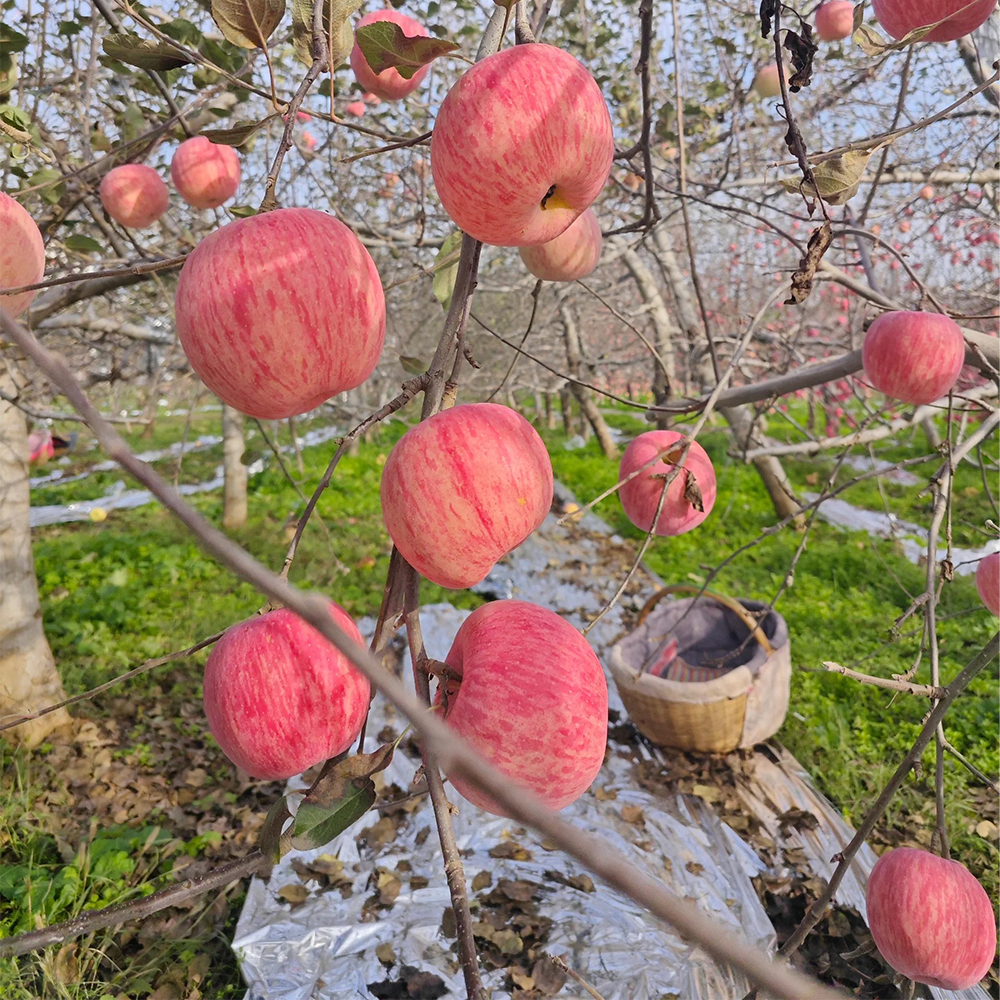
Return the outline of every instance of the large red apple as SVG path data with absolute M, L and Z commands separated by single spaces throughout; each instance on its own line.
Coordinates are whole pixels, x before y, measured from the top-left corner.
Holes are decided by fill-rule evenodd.
M 255 778 L 271 780 L 286 779 L 349 748 L 357 737 L 367 713 L 370 696 L 370 682 L 312 626 L 285 607 L 231 626 L 216 644 L 206 664 L 204 679 L 204 708 L 212 732 L 228 759 Z M 354 622 L 340 606 L 330 601 L 330 615 L 362 650 L 365 644 Z
M 43 278 L 45 266 L 45 249 L 41 234 L 31 215 L 14 198 L 0 191 L 0 287 L 12 288 L 39 282 Z M 38 291 L 27 291 L 11 295 L 0 295 L 0 306 L 14 318 L 25 311 Z
M 350 64 L 356 80 L 363 90 L 385 100 L 396 100 L 404 98 L 418 88 L 429 71 L 429 64 L 418 68 L 410 79 L 404 78 L 395 67 L 390 67 L 377 74 L 371 69 L 356 40 L 350 55 Z M 397 24 L 407 37 L 428 37 L 428 31 L 421 23 L 395 9 L 385 9 L 366 14 L 357 23 L 357 28 L 379 21 L 388 21 Z
M 235 195 L 239 185 L 241 173 L 238 156 L 232 147 L 214 143 L 204 136 L 195 136 L 182 143 L 175 152 L 170 167 L 173 184 L 186 202 L 199 209 L 214 209 Z
M 776 64 L 771 64 L 760 69 L 756 75 L 752 85 L 754 90 L 763 98 L 772 98 L 781 95 L 781 89 L 779 71 Z
M 176 323 L 178 335 L 193 369 L 219 398 L 247 414 L 262 419 L 278 419 L 309 411 L 336 394 L 364 383 L 376 366 L 384 342 L 385 307 L 380 278 L 370 255 L 351 230 L 334 218 L 314 209 L 290 208 L 234 221 L 203 239 L 183 264 L 176 293 Z
M 716 497 L 716 478 L 711 460 L 699 443 L 692 442 L 683 467 L 667 488 L 667 493 L 654 534 L 670 536 L 686 533 L 701 524 L 712 510 Z M 621 487 L 619 494 L 624 511 L 629 520 L 642 531 L 650 530 L 663 489 L 665 476 L 675 469 L 683 448 L 679 444 L 675 451 L 668 452 L 664 457 Z M 630 443 L 621 459 L 618 479 L 624 479 L 671 445 L 682 440 L 682 435 L 674 431 L 659 430 L 642 433 Z
M 436 187 L 444 208 L 459 227 L 475 239 L 497 245 L 521 247 L 549 242 L 562 233 L 600 194 L 609 176 L 614 150 L 611 121 L 601 90 L 589 72 L 569 52 L 541 43 L 515 46 L 487 57 L 468 70 L 450 90 L 439 110 L 431 143 L 431 166 Z
M 819 7 L 814 16 L 814 25 L 816 33 L 822 41 L 834 41 L 843 39 L 853 34 L 853 14 L 854 6 L 851 0 L 829 0 Z
M 608 710 L 607 683 L 599 660 L 583 636 L 556 613 L 525 601 L 503 600 L 480 606 L 462 625 L 445 661 L 461 679 L 450 683 L 444 720 L 514 784 L 529 790 L 555 811 L 576 800 L 590 785 L 602 766 L 607 738 Z M 503 807 L 460 776 L 450 776 L 457 791 L 475 806 L 504 816 Z
M 873 11 L 878 22 L 893 38 L 901 39 L 915 29 L 941 21 L 945 22 L 924 37 L 924 41 L 945 42 L 955 40 L 971 32 L 986 22 L 996 5 L 998 0 L 913 0 L 872 0 Z
M 602 246 L 602 234 L 599 222 L 592 208 L 588 208 L 561 234 L 547 243 L 519 248 L 519 253 L 528 270 L 538 278 L 551 281 L 573 281 L 586 276 L 593 272 L 599 263 Z
M 129 163 L 114 168 L 105 175 L 100 184 L 99 193 L 103 207 L 114 220 L 129 228 L 145 228 L 156 222 L 166 210 L 169 202 L 169 193 L 166 185 L 155 169 L 143 164 Z
M 930 403 L 946 395 L 958 379 L 965 357 L 964 339 L 959 328 L 949 317 L 934 313 L 898 311 L 881 314 L 869 327 L 862 347 L 862 357 L 865 374 L 873 386 L 886 395 L 903 402 L 918 405 Z
M 447 588 L 465 588 L 481 581 L 500 557 L 519 545 L 541 524 L 550 508 L 553 494 L 553 474 L 550 460 L 541 438 L 528 421 L 508 407 L 488 402 L 459 405 L 437 414 L 408 431 L 394 446 L 384 467 L 381 485 L 382 516 L 392 541 L 407 561 L 429 580 Z
M 983 603 L 994 615 L 1000 616 L 1000 552 L 994 552 L 981 559 L 978 565 L 976 575 L 976 581 L 978 592 Z
M 959 990 L 973 986 L 985 976 L 993 961 L 996 950 L 996 924 L 990 899 L 978 880 L 961 864 L 918 849 L 898 848 L 880 856 L 869 877 L 867 891 L 868 922 L 876 945 L 884 958 L 896 971 L 917 982 L 948 990 Z

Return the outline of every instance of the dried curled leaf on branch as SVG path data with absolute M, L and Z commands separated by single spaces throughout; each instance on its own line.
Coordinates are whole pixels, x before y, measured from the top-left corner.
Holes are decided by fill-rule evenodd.
M 805 301 L 811 292 L 817 268 L 832 243 L 832 227 L 828 219 L 811 234 L 805 255 L 800 259 L 799 264 L 791 279 L 791 294 L 784 304 L 799 304 Z
M 214 21 L 228 41 L 244 48 L 263 48 L 283 18 L 286 7 L 285 0 L 212 0 L 211 14 Z
M 812 168 L 815 184 L 800 178 L 783 179 L 781 183 L 786 190 L 803 195 L 812 199 L 819 198 L 829 205 L 843 205 L 856 195 L 868 164 L 873 154 L 889 143 L 884 141 L 877 145 L 865 148 L 849 150 L 842 154 L 822 159 L 822 153 L 811 159 L 819 159 Z

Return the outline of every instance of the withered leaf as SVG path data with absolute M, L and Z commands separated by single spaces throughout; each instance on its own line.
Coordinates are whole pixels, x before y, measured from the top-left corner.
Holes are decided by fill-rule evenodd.
M 243 48 L 263 48 L 267 40 L 278 26 L 285 12 L 285 0 L 212 0 L 211 16 L 227 40 Z
M 828 219 L 810 235 L 805 255 L 800 260 L 798 266 L 791 279 L 791 294 L 784 304 L 799 304 L 805 301 L 811 292 L 816 271 L 825 253 L 832 243 L 832 228 Z
M 294 883 L 285 886 L 278 890 L 277 895 L 294 907 L 300 905 L 305 902 L 309 895 L 309 889 L 300 883 Z
M 396 958 L 392 943 L 385 942 L 376 946 L 376 957 L 383 965 L 390 966 L 395 964 Z
M 512 881 L 514 880 L 501 879 L 498 884 L 497 889 L 504 896 L 510 900 L 523 902 L 532 899 L 537 893 L 539 888 L 538 884 L 522 880 Z
M 627 823 L 637 825 L 642 823 L 644 819 L 644 814 L 642 808 L 634 805 L 626 805 L 622 807 L 621 814 L 622 819 Z
M 567 973 L 548 955 L 543 955 L 532 967 L 531 976 L 534 981 L 536 990 L 547 996 L 554 996 L 561 991 L 567 980 Z
M 697 511 L 704 512 L 704 504 L 702 492 L 698 484 L 694 475 L 689 471 L 685 469 L 684 472 L 685 476 L 684 499 Z
M 489 871 L 483 870 L 478 873 L 472 880 L 472 888 L 473 892 L 477 892 L 489 887 L 492 883 L 492 876 Z
M 511 841 L 507 841 L 494 846 L 488 852 L 491 857 L 498 859 L 509 859 L 519 861 L 527 861 L 532 860 L 532 856 L 530 852 L 525 849 L 521 845 Z

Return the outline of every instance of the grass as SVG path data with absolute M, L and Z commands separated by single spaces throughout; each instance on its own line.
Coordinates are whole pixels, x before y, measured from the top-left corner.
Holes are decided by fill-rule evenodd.
M 29 754 L 0 748 L 0 936 L 153 890 L 180 873 L 248 848 L 258 819 L 279 791 L 275 785 L 239 786 L 204 726 L 200 706 L 200 654 L 133 679 L 76 709 L 93 722 L 81 747 L 53 743 Z M 926 704 L 817 670 L 828 659 L 885 676 L 908 669 L 919 646 L 918 634 L 888 642 L 890 625 L 923 588 L 923 570 L 906 562 L 895 543 L 837 530 L 817 520 L 779 609 L 789 623 L 794 667 L 791 711 L 780 736 L 850 821 L 858 821 L 919 730 Z M 203 554 L 179 525 L 156 504 L 129 511 L 112 511 L 104 524 L 76 523 L 38 530 L 33 540 L 46 630 L 69 694 L 81 693 L 140 662 L 185 647 L 256 611 L 263 601 L 254 591 Z M 112 996 L 142 997 L 167 984 L 208 997 L 243 996 L 238 970 L 228 945 L 241 900 L 237 889 L 211 910 L 198 910 L 144 938 L 135 928 L 48 950 L 41 959 L 0 963 L 0 996 L 90 998 Z M 355 617 L 378 611 L 390 547 L 378 511 L 380 466 L 404 427 L 396 421 L 381 429 L 343 462 L 317 510 L 330 534 L 314 523 L 306 533 L 290 579 L 334 597 Z M 716 464 L 720 496 L 705 525 L 688 535 L 655 542 L 647 561 L 667 582 L 702 582 L 712 568 L 775 521 L 769 500 L 754 470 L 729 457 L 722 429 L 709 427 L 700 439 Z M 249 523 L 232 536 L 268 566 L 281 567 L 300 499 L 273 460 L 249 484 Z M 952 850 L 996 895 L 998 844 L 975 831 L 996 807 L 965 770 L 949 759 L 946 777 Z M 958 577 L 944 588 L 940 614 L 942 673 L 946 681 L 987 641 L 996 623 L 980 605 L 970 577 Z M 987 774 L 998 773 L 996 669 L 976 681 L 946 717 L 947 738 Z M 770 599 L 778 590 L 802 535 L 786 530 L 765 539 L 724 568 L 712 587 L 734 595 Z M 933 824 L 933 756 L 928 752 L 921 775 L 907 782 L 877 834 L 883 843 L 928 841 Z M 566 451 L 562 432 L 543 431 L 557 477 L 585 501 L 613 483 L 617 471 L 592 441 L 583 449 Z M 987 506 L 978 469 L 964 465 L 956 475 L 955 544 L 980 544 Z M 153 808 L 114 822 L 92 804 L 114 776 L 131 788 L 148 787 Z M 115 471 L 97 479 L 35 490 L 33 503 L 59 503 L 98 496 L 122 475 Z M 927 524 L 927 499 L 917 488 L 883 484 L 895 512 L 904 519 Z M 336 443 L 306 449 L 301 475 L 292 456 L 285 461 L 307 494 L 322 473 Z M 834 467 L 832 457 L 787 464 L 794 484 L 817 491 Z M 148 436 L 130 435 L 132 446 L 149 451 L 180 439 L 185 418 L 161 418 Z M 221 445 L 184 459 L 181 482 L 209 477 L 221 460 Z M 474 606 L 481 600 L 468 592 L 447 592 L 424 581 L 421 599 Z M 613 497 L 597 510 L 621 535 L 640 540 Z M 883 509 L 878 485 L 872 481 L 851 488 L 844 498 L 860 506 Z M 890 461 L 926 453 L 920 436 L 878 449 Z M 195 414 L 188 437 L 218 433 L 218 413 Z M 648 427 L 625 411 L 609 411 L 609 422 L 631 435 Z M 218 523 L 222 497 L 212 492 L 191 499 L 206 516 Z M 248 425 L 248 463 L 268 451 L 254 425 Z M 81 451 L 67 473 L 100 460 Z M 172 479 L 175 458 L 157 464 Z M 911 470 L 924 477 L 936 468 L 932 462 Z

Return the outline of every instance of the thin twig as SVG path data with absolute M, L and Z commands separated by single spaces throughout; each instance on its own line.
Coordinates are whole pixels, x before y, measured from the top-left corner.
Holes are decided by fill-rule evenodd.
M 837 673 L 863 683 L 887 689 L 938 699 L 942 696 L 944 689 L 938 686 L 915 684 L 888 678 L 873 676 L 856 671 L 831 661 L 823 661 L 823 667 L 830 672 Z

